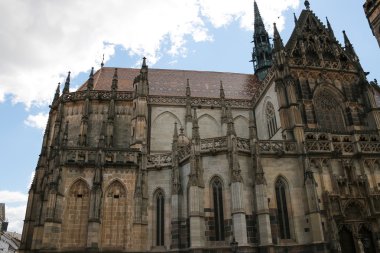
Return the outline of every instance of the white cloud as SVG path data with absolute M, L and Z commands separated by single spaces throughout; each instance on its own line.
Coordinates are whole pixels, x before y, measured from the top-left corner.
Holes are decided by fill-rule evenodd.
M 239 20 L 243 28 L 252 29 L 253 13 L 253 0 L 186 0 L 182 1 L 174 0 L 146 0 L 142 1 L 122 0 L 83 0 L 49 1 L 37 0 L 33 1 L 13 0 L 11 4 L 7 1 L 0 1 L 0 47 L 2 51 L 0 66 L 0 102 L 4 100 L 5 94 L 11 94 L 14 102 L 21 102 L 29 106 L 33 104 L 45 104 L 51 100 L 58 81 L 63 81 L 67 71 L 71 69 L 73 77 L 95 65 L 97 59 L 104 53 L 106 61 L 114 54 L 116 45 L 120 45 L 132 54 L 143 55 L 147 56 L 150 64 L 155 63 L 163 54 L 176 55 L 186 55 L 186 38 L 191 38 L 196 42 L 213 40 L 204 22 L 210 21 L 213 26 L 218 27 L 227 25 L 234 20 Z M 270 24 L 278 18 L 285 9 L 296 6 L 300 0 L 257 0 L 265 20 Z M 162 48 L 164 40 L 170 43 L 166 53 Z M 280 19 L 278 28 L 282 28 L 283 19 Z
M 2 190 L 0 192 L 0 202 L 3 203 L 13 203 L 26 202 L 28 198 L 28 195 L 24 193 L 12 191 Z
M 20 205 L 15 207 L 11 207 L 6 205 L 6 216 L 9 223 L 7 231 L 21 233 L 22 231 L 23 225 L 23 221 L 25 217 L 26 207 L 26 202 L 24 205 Z
M 24 122 L 26 125 L 32 127 L 40 129 L 45 129 L 47 122 L 48 118 L 48 114 L 43 113 L 39 113 L 35 115 L 28 115 L 27 119 Z
M 9 222 L 8 227 L 8 231 L 20 233 L 22 232 L 23 222 L 25 215 L 26 207 L 28 196 L 27 194 L 22 192 L 10 191 L 2 190 L 0 193 L 0 202 L 5 204 L 5 209 L 6 220 Z

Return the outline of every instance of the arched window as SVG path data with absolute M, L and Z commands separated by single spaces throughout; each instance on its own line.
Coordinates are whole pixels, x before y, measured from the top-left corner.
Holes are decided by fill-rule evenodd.
M 276 197 L 277 203 L 278 217 L 278 221 L 280 233 L 280 238 L 283 239 L 290 239 L 291 237 L 290 232 L 289 221 L 289 217 L 287 205 L 287 196 L 286 198 L 287 185 L 284 179 L 283 178 L 279 178 L 276 183 L 275 186 Z
M 212 185 L 213 200 L 214 208 L 214 212 L 215 232 L 215 240 L 218 241 L 223 241 L 225 240 L 224 229 L 224 222 L 223 201 L 223 190 L 221 180 L 217 178 L 213 180 Z
M 313 99 L 315 108 L 316 118 L 320 128 L 330 130 L 344 130 L 345 126 L 342 112 L 340 104 L 334 96 L 334 95 L 327 91 L 323 91 L 315 95 Z
M 66 205 L 63 225 L 62 242 L 63 247 L 68 247 L 72 248 L 85 247 L 87 242 L 87 231 L 89 212 L 89 191 L 87 183 L 82 180 L 78 180 L 70 188 L 66 197 L 67 204 Z
M 126 194 L 125 187 L 118 181 L 114 181 L 108 188 L 105 194 L 104 199 L 103 215 L 102 226 L 102 245 L 107 247 L 124 247 L 125 229 L 125 223 L 127 203 L 126 198 Z
M 265 110 L 266 122 L 267 120 L 268 137 L 270 138 L 276 133 L 277 129 L 277 125 L 276 121 L 275 110 L 273 105 L 271 102 L 267 102 Z
M 164 198 L 162 191 L 160 191 L 156 193 L 155 202 L 156 200 L 156 246 L 163 246 L 164 244 L 164 231 L 165 221 Z

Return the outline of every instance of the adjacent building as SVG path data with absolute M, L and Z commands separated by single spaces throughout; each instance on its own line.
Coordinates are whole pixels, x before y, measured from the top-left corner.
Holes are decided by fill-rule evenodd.
M 380 47 L 380 0 L 366 0 L 365 4 L 363 6 L 366 15 L 370 26 L 374 36 L 375 36 L 378 42 L 378 43 Z
M 22 237 L 21 252 L 226 252 L 232 251 L 231 242 L 237 241 L 238 252 L 380 252 L 380 116 L 379 91 L 376 83 L 368 81 L 348 36 L 344 32 L 344 47 L 338 42 L 328 20 L 323 24 L 310 7 L 309 1 L 305 1 L 305 8 L 296 19 L 295 29 L 285 45 L 275 25 L 272 44 L 255 2 L 255 25 L 253 59 L 255 74 L 242 74 L 221 72 L 149 69 L 144 58 L 140 69 L 102 67 L 96 71 L 92 70 L 88 80 L 75 92 L 70 92 L 70 72 L 67 77 L 62 93 L 58 87 L 52 103 L 34 179 L 30 189 Z

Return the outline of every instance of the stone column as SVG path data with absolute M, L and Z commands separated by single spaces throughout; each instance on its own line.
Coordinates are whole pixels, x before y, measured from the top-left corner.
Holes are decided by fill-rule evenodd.
M 189 208 L 190 230 L 190 248 L 193 249 L 200 248 L 204 247 L 205 243 L 205 232 L 204 209 L 204 189 L 200 187 L 196 186 L 190 186 L 189 189 L 189 202 L 188 200 L 189 205 L 188 210 Z
M 247 232 L 246 217 L 244 209 L 243 200 L 243 183 L 241 182 L 233 182 L 231 185 L 231 189 L 232 209 L 233 231 L 234 236 L 236 241 L 238 242 L 240 246 L 244 246 L 248 244 L 247 236 Z

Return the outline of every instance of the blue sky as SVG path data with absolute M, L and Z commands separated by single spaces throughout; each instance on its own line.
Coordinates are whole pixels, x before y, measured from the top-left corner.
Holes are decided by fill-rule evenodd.
M 2 58 L 0 62 L 0 113 L 2 120 L 0 131 L 1 174 L 0 179 L 0 202 L 6 202 L 10 230 L 21 232 L 28 188 L 39 155 L 48 106 L 58 82 L 62 82 L 68 70 L 73 72 L 72 88 L 78 87 L 87 77 L 91 66 L 98 68 L 101 60 L 101 54 L 105 54 L 105 66 L 134 67 L 139 65 L 142 56 L 147 56 L 150 67 L 157 68 L 205 70 L 247 73 L 253 73 L 251 60 L 252 44 L 253 0 L 237 0 L 231 5 L 232 1 L 212 0 L 160 1 L 144 0 L 144 4 L 127 1 L 111 0 L 107 6 L 101 0 L 98 7 L 95 1 L 79 1 L 70 0 L 65 3 L 42 1 L 33 6 L 25 0 L 17 0 L 8 5 L 5 0 L 0 0 L 0 36 L 5 39 L 0 40 L 0 47 Z M 328 17 L 338 39 L 343 42 L 342 29 L 346 31 L 358 55 L 365 70 L 371 72 L 368 80 L 380 79 L 380 50 L 370 30 L 362 8 L 362 1 L 328 0 L 311 1 L 311 8 L 323 22 Z M 304 7 L 303 1 L 291 0 L 257 0 L 269 30 L 273 22 L 278 23 L 285 43 L 294 27 L 293 12 L 298 16 Z M 21 14 L 14 18 L 8 14 L 17 9 Z

